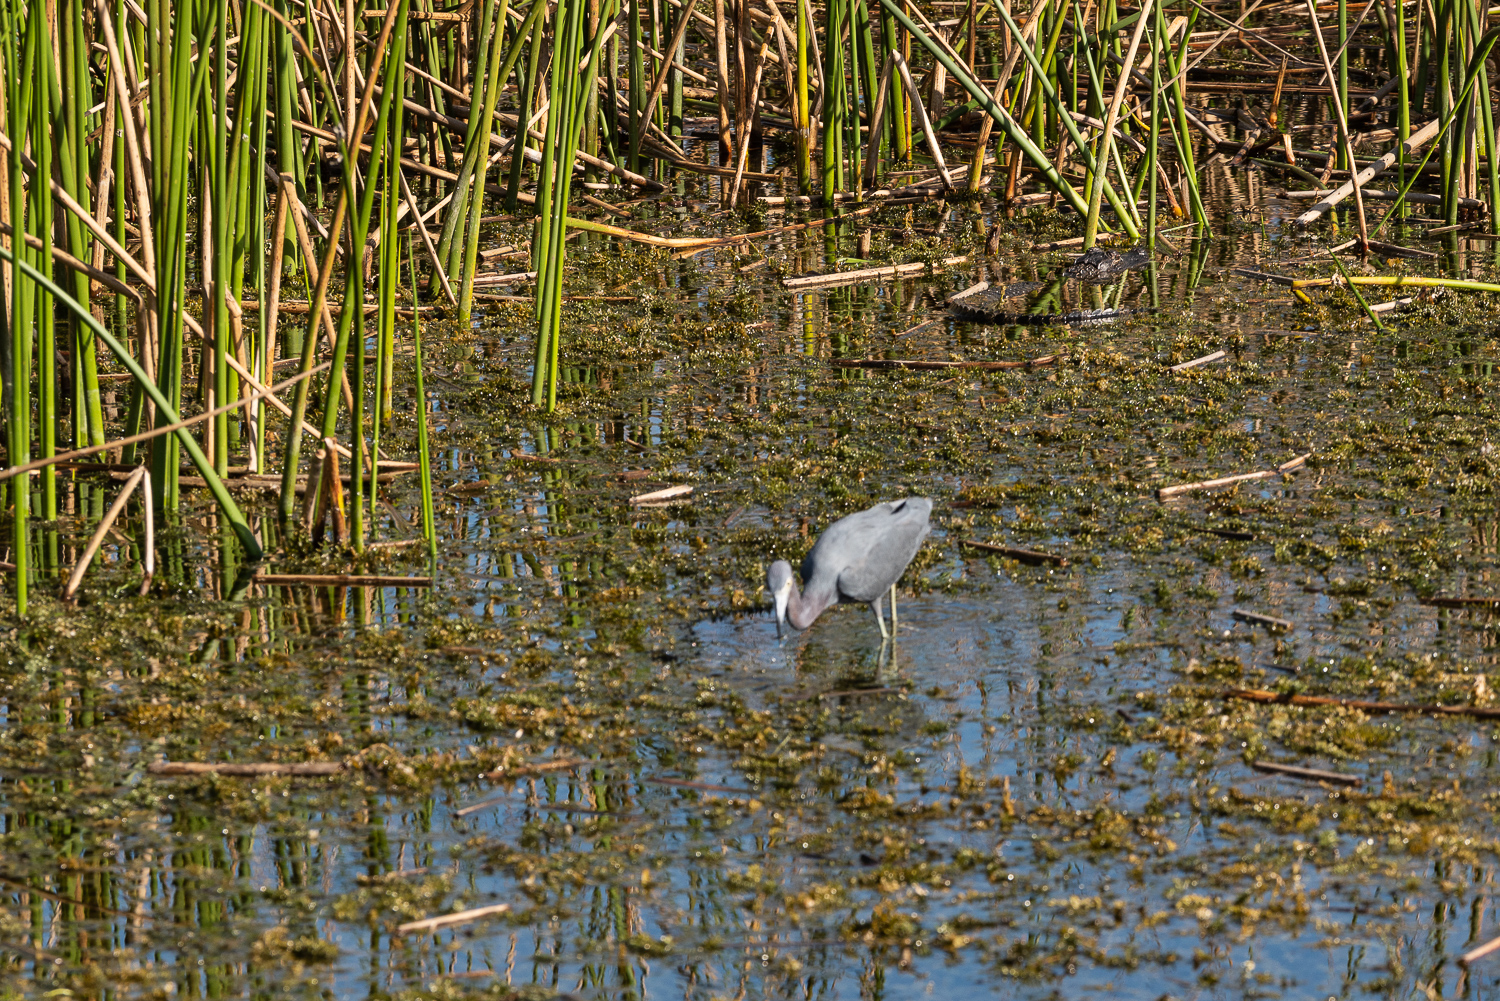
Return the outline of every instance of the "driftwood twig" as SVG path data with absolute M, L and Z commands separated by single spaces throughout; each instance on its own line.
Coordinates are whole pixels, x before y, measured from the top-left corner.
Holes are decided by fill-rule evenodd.
M 1216 361 L 1225 357 L 1227 352 L 1223 350 L 1218 350 L 1208 354 L 1170 367 L 1169 371 L 1176 373 L 1183 372 L 1202 365 Z
M 926 272 L 930 266 L 922 262 L 910 263 L 827 274 L 785 278 L 782 283 L 787 289 L 800 289 L 823 288 L 856 283 L 873 279 L 898 277 Z M 937 265 L 950 266 L 966 262 L 967 255 L 942 259 Z
M 1286 694 L 1263 690 L 1229 689 L 1224 694 L 1223 698 L 1250 701 L 1265 704 L 1278 704 L 1305 707 L 1330 706 L 1355 709 L 1372 714 L 1405 713 L 1430 715 L 1468 716 L 1483 719 L 1500 719 L 1500 708 L 1455 705 L 1390 703 L 1329 697 Z
M 1069 566 L 1069 562 L 1065 557 L 1026 549 L 970 540 L 963 540 L 965 545 L 988 552 L 992 552 L 1012 558 L 1029 565 L 1038 565 L 1049 564 L 1061 567 Z
M 645 777 L 640 781 L 650 784 L 699 790 L 723 792 L 750 795 L 752 791 L 738 788 L 701 782 L 678 779 L 658 777 Z
M 1353 786 L 1360 786 L 1363 782 L 1360 777 L 1323 770 L 1261 761 L 1251 762 L 1250 767 L 1258 771 L 1314 781 Z
M 1294 623 L 1288 620 L 1237 609 L 1231 610 L 1231 616 L 1238 621 L 1256 625 L 1262 625 L 1270 629 L 1277 629 L 1290 632 L 1294 627 Z
M 355 574 L 291 574 L 257 573 L 252 579 L 252 583 L 267 585 L 298 586 L 363 586 L 429 588 L 433 586 L 433 578 L 428 576 L 363 575 Z
M 510 910 L 510 904 L 496 904 L 408 922 L 398 926 L 397 933 L 404 934 L 434 930 L 438 928 L 465 923 L 484 917 L 506 913 Z
M 690 485 L 681 484 L 631 497 L 628 502 L 633 505 L 651 505 L 675 500 L 680 502 L 693 493 L 694 488 Z
M 511 779 L 533 774 L 569 769 L 591 763 L 590 759 L 570 758 L 535 763 L 508 768 L 499 768 L 484 774 L 483 778 L 490 780 Z
M 1500 950 L 1500 937 L 1496 937 L 1463 954 L 1459 960 L 1460 965 L 1466 966 Z
M 319 762 L 281 763 L 273 762 L 239 763 L 227 762 L 217 763 L 160 761 L 151 763 L 146 769 L 153 775 L 195 775 L 212 774 L 241 777 L 250 777 L 274 775 L 309 776 L 327 776 L 341 773 L 347 769 L 344 763 L 335 761 Z
M 1419 603 L 1426 606 L 1444 608 L 1483 608 L 1492 610 L 1500 609 L 1500 598 L 1494 597 L 1432 597 L 1420 599 Z
M 1203 481 L 1159 488 L 1156 493 L 1159 500 L 1164 500 L 1177 495 L 1199 489 L 1210 489 L 1239 483 L 1267 478 L 1286 473 L 1301 467 L 1313 453 L 1307 453 L 1279 466 L 1274 469 L 1234 475 Z
M 991 371 L 1038 367 L 1053 364 L 1067 357 L 1065 353 L 1018 361 L 983 362 L 979 361 L 934 361 L 907 359 L 831 359 L 829 363 L 837 367 L 883 370 L 935 370 L 968 369 Z

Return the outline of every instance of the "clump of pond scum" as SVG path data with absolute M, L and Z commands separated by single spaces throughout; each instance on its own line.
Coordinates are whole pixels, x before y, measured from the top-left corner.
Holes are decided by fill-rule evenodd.
M 1496 988 L 1495 961 L 1457 959 L 1493 936 L 1497 824 L 1496 601 L 1494 361 L 1485 293 L 1454 293 L 1371 324 L 1342 292 L 1304 303 L 1232 268 L 1299 276 L 1313 270 L 1306 237 L 1250 228 L 1184 245 L 1111 286 L 1055 289 L 1048 307 L 1150 306 L 1107 326 L 963 323 L 942 302 L 975 282 L 1044 281 L 1075 255 L 1029 253 L 1030 233 L 960 263 L 854 286 L 790 292 L 782 279 L 821 269 L 827 236 L 799 234 L 747 253 L 687 257 L 603 244 L 573 250 L 570 294 L 631 298 L 566 302 L 568 385 L 552 415 L 526 404 L 530 315 L 498 302 L 469 330 L 434 324 L 428 333 L 439 552 L 434 589 L 261 586 L 228 592 L 192 509 L 169 531 L 177 560 L 142 599 L 132 562 L 107 547 L 74 608 L 40 597 L 5 639 L 0 747 L 0 944 L 9 996 L 528 997 L 940 996 L 1447 996 Z M 934 498 L 934 531 L 901 584 L 899 637 L 884 649 L 861 607 L 834 608 L 811 630 L 779 642 L 762 582 L 770 560 L 798 561 L 830 520 L 907 493 Z M 283 562 L 308 573 L 424 574 L 421 547 L 392 546 L 358 558 L 310 549 Z M 420 515 L 414 482 L 383 484 L 377 539 L 410 539 Z M 837 254 L 874 232 L 865 260 L 904 262 L 880 214 L 838 229 Z M 328 774 L 175 774 L 161 763 L 336 765 Z M 968 234 L 988 204 L 919 207 L 911 225 Z M 861 369 L 840 361 L 1007 362 L 1047 357 L 1046 366 Z M 1157 500 L 1156 489 L 1261 471 L 1267 475 Z M 391 455 L 411 454 L 411 402 L 385 438 Z M 693 491 L 653 505 L 630 499 L 677 484 Z M 968 541 L 1055 557 L 1029 565 Z M 1465 273 L 1483 279 L 1497 262 L 1474 254 Z

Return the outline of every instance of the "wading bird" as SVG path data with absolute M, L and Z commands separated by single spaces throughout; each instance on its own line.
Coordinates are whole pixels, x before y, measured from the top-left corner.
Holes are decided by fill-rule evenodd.
M 799 631 L 808 628 L 827 607 L 836 603 L 863 602 L 872 608 L 883 637 L 894 635 L 896 624 L 895 586 L 930 530 L 929 520 L 932 504 L 928 498 L 908 498 L 880 504 L 836 521 L 825 531 L 803 561 L 800 572 L 806 589 L 799 595 L 789 562 L 777 560 L 768 568 L 767 583 L 775 601 L 778 635 L 787 621 Z M 891 629 L 888 634 L 880 605 L 888 590 L 891 598 Z

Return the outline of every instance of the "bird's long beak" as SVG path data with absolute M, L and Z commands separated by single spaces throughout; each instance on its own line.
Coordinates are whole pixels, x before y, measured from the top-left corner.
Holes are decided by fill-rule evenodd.
M 791 589 L 790 584 L 773 594 L 778 639 L 784 638 L 787 608 Z

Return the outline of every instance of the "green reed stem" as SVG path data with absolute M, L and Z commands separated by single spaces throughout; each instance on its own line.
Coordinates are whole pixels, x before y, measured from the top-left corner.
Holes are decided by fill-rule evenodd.
M 429 560 L 436 562 L 437 544 L 427 412 L 428 405 L 424 386 L 424 364 L 420 310 L 415 310 L 413 318 L 413 340 L 417 433 L 423 533 L 428 545 Z M 408 264 L 410 268 L 413 301 L 416 301 L 416 271 L 411 243 L 408 239 Z
M 467 237 L 460 276 L 459 327 L 467 329 L 472 322 L 473 300 L 473 279 L 477 264 L 480 227 L 483 210 L 492 132 L 487 123 L 491 122 L 504 81 L 501 54 L 509 0 L 500 0 L 488 61 L 489 70 L 482 93 L 482 107 L 478 115 L 480 121 L 487 124 L 480 128 L 473 170 L 474 184 L 468 207 Z M 391 87 L 399 87 L 403 70 L 400 61 L 393 60 L 388 63 Z M 471 119 L 475 113 L 471 106 Z
M 995 118 L 1010 139 L 1017 144 L 1051 187 L 1056 191 L 1081 215 L 1087 216 L 1087 204 L 1065 179 L 1059 175 L 1044 152 L 1035 144 L 1010 114 L 989 96 L 988 92 L 917 27 L 894 0 L 881 0 L 882 6 L 896 18 L 914 39 L 945 65 L 951 75 Z M 1024 36 L 1002 7 L 999 12 L 1010 30 L 1014 43 L 1020 46 L 1040 78 L 1041 70 L 1034 53 L 1025 43 Z M 1122 207 L 1116 211 L 1133 237 L 1139 236 Z M 1070 116 L 1064 116 L 1063 120 L 1073 136 L 1078 137 L 1077 129 Z M 1105 193 L 1113 205 L 1118 204 L 1118 196 L 1106 185 Z M 1075 138 L 1081 155 L 1087 157 L 1088 153 L 1080 138 Z
M 809 82 L 809 40 L 808 5 L 800 0 L 794 0 L 797 6 L 796 30 L 797 34 L 796 109 L 798 190 L 802 195 L 810 195 L 812 179 L 811 154 L 813 139 L 810 117 L 811 113 Z
M 541 19 L 545 14 L 548 4 L 542 0 L 533 0 L 532 9 L 518 31 L 512 55 L 519 54 L 522 41 L 528 39 L 526 76 L 521 80 L 518 107 L 518 120 L 520 127 L 511 152 L 511 164 L 504 204 L 507 212 L 515 212 L 525 162 L 524 151 L 530 141 L 524 127 L 532 114 L 539 81 L 540 61 L 545 31 L 545 21 Z M 615 105 L 610 94 L 610 114 L 603 117 L 613 121 Z
M 8 460 L 11 465 L 21 465 L 30 460 L 31 309 L 34 287 L 16 280 L 13 272 L 9 275 L 11 290 L 6 336 L 9 342 L 5 360 L 8 410 L 6 424 Z M 32 78 L 18 43 L 17 6 L 0 3 L 0 59 L 5 91 L 6 130 L 12 138 L 29 135 L 29 114 L 26 108 L 22 82 Z M 25 474 L 9 487 L 15 591 L 18 616 L 27 614 L 30 560 L 29 556 L 30 474 Z M 13 151 L 0 151 L 5 160 L 9 212 L 18 231 L 27 205 L 25 179 L 19 156 Z M 15 242 L 22 257 L 33 253 L 23 240 Z
M 37 333 L 36 343 L 38 434 L 41 458 L 56 454 L 57 404 L 57 353 L 54 305 L 44 289 L 38 289 L 35 321 Z M 48 90 L 34 94 L 30 106 L 32 112 L 31 135 L 38 179 L 51 178 L 53 174 L 53 140 Z M 36 259 L 39 270 L 50 280 L 52 273 L 52 255 L 54 228 L 53 202 L 43 181 L 32 194 L 32 213 L 28 214 L 29 231 L 44 244 Z M 40 17 L 31 17 L 27 29 L 33 56 L 32 65 L 40 88 L 54 82 L 53 50 L 46 32 L 46 20 Z M 41 473 L 42 517 L 49 521 L 57 519 L 56 473 L 46 470 Z
M 538 215 L 533 261 L 537 276 L 535 316 L 537 324 L 531 401 L 552 410 L 556 407 L 561 334 L 562 279 L 566 255 L 566 224 L 574 160 L 588 92 L 595 87 L 602 51 L 604 17 L 588 48 L 587 71 L 581 78 L 576 68 L 582 63 L 585 13 L 582 0 L 567 0 L 560 6 L 554 36 L 554 66 L 565 68 L 552 73 L 549 113 L 539 183 Z
M 31 263 L 16 256 L 9 248 L 0 244 L 0 258 L 10 262 L 30 281 L 50 294 L 56 302 L 73 313 L 77 320 L 89 326 L 96 337 L 103 342 L 152 399 L 162 417 L 161 426 L 180 423 L 181 419 L 165 393 L 148 378 L 144 370 L 127 349 L 88 310 Z M 250 560 L 258 560 L 262 554 L 261 547 L 236 503 L 187 428 L 182 428 L 174 432 L 196 470 L 204 480 L 220 509 L 224 513 Z

